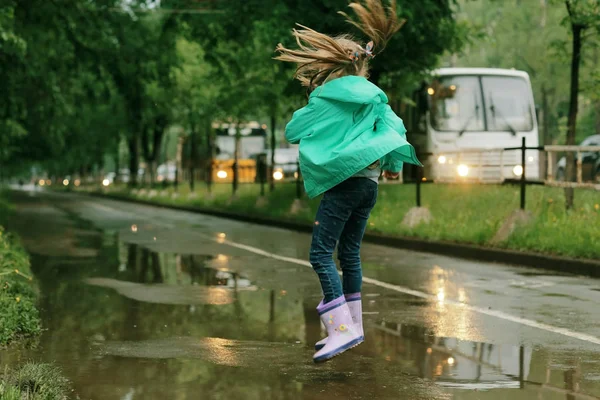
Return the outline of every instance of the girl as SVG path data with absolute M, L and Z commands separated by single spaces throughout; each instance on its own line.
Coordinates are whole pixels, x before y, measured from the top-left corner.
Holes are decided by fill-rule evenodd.
M 281 54 L 275 59 L 298 64 L 295 77 L 309 88 L 309 104 L 294 113 L 293 117 L 286 127 L 286 139 L 293 144 L 300 144 L 300 164 L 307 194 L 311 199 L 324 193 L 315 219 L 310 254 L 310 261 L 320 280 L 324 297 L 317 310 L 329 336 L 316 344 L 315 362 L 326 361 L 359 344 L 364 340 L 361 297 L 362 274 L 360 256 L 360 247 L 370 213 L 376 202 L 378 181 L 382 171 L 386 178 L 398 177 L 404 161 L 420 166 L 413 147 L 405 140 L 405 130 L 402 120 L 394 114 L 383 91 L 367 80 L 370 59 L 383 50 L 389 39 L 401 28 L 403 21 L 398 21 L 395 0 L 386 9 L 380 0 L 365 0 L 365 3 L 349 4 L 358 18 L 356 22 L 343 13 L 350 23 L 357 27 L 372 40 L 364 46 L 348 35 L 330 37 L 300 25 L 301 30 L 293 30 L 299 49 L 289 49 L 279 44 L 276 50 Z M 341 282 L 332 257 L 336 244 L 343 277 Z

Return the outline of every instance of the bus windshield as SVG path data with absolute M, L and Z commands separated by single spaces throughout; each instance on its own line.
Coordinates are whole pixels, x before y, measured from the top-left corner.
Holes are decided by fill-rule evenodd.
M 526 80 L 518 77 L 506 76 L 442 76 L 435 81 L 428 91 L 431 98 L 431 123 L 433 128 L 438 131 L 464 132 L 475 131 L 531 131 L 533 127 L 533 120 L 530 89 Z

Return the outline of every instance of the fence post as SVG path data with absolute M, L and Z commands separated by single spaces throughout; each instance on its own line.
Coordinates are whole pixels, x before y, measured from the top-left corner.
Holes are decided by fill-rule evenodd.
M 522 170 L 521 181 L 520 206 L 521 210 L 525 210 L 526 187 L 526 138 L 524 137 L 522 138 L 521 153 L 521 160 Z
M 421 208 L 421 193 L 422 173 L 422 168 L 420 167 L 416 167 L 417 171 L 416 176 L 416 203 L 417 207 Z
M 296 195 L 297 199 L 301 199 L 302 195 L 301 180 L 300 163 L 298 160 L 296 163 L 297 168 L 296 175 Z

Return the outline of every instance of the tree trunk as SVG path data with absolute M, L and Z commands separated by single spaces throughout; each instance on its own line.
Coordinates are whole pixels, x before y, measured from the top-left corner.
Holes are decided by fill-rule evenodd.
M 599 135 L 600 135 L 600 100 L 595 103 L 595 133 Z
M 129 162 L 130 176 L 129 185 L 133 187 L 137 186 L 137 181 L 139 165 L 139 159 L 138 138 L 137 134 L 133 134 L 128 140 L 129 158 Z
M 197 156 L 196 129 L 193 124 L 191 127 L 192 130 L 190 136 L 190 156 L 189 175 L 190 173 L 189 182 L 190 190 L 192 193 L 195 189 L 195 169 L 197 161 Z
M 234 196 L 237 192 L 239 184 L 239 158 L 240 152 L 241 136 L 239 122 L 236 122 L 235 129 L 235 148 L 234 153 L 233 176 L 233 194 Z
M 155 120 L 152 145 L 151 160 L 152 167 L 151 170 L 151 183 L 154 184 L 157 170 L 158 158 L 160 151 L 163 137 L 166 126 L 167 121 L 165 117 L 161 116 Z M 165 180 L 168 176 L 168 172 L 165 178 Z
M 546 146 L 550 144 L 551 140 L 549 130 L 549 117 L 548 96 L 548 92 L 544 83 L 542 86 L 542 127 L 542 145 Z M 546 152 L 540 152 L 540 171 L 544 171 L 540 178 L 545 179 L 546 175 L 547 177 L 548 167 L 547 158 L 552 156 Z
M 276 137 L 276 119 L 275 112 L 273 109 L 271 116 L 271 138 L 270 142 L 271 152 L 271 158 L 270 162 L 271 166 L 271 172 L 268 178 L 270 183 L 270 190 L 272 193 L 275 189 L 275 181 L 273 175 L 274 168 L 275 162 Z
M 576 128 L 578 108 L 579 78 L 579 74 L 581 53 L 581 37 L 584 26 L 572 22 L 573 48 L 571 68 L 571 79 L 570 102 L 567 136 L 567 145 L 575 145 Z M 573 182 L 575 178 L 574 152 L 567 152 L 566 163 L 566 177 L 568 182 Z M 574 197 L 574 188 L 565 188 L 566 208 L 568 210 L 573 209 Z
M 212 167 L 214 152 L 211 121 L 208 118 L 206 121 L 206 134 L 207 154 L 206 177 L 207 188 L 209 193 L 211 192 L 212 182 Z

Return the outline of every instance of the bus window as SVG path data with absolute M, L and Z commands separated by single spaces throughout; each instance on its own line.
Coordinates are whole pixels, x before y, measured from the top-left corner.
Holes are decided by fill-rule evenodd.
M 533 122 L 532 107 L 530 95 L 530 90 L 526 80 L 518 77 L 500 76 L 483 76 L 482 80 L 486 106 L 486 115 L 489 131 L 531 131 L 533 128 Z
M 435 80 L 427 92 L 431 97 L 431 106 L 430 111 L 432 127 L 438 131 L 450 131 L 454 132 L 467 131 L 483 131 L 485 127 L 483 113 L 483 106 L 479 81 L 479 78 L 475 76 L 445 76 Z

